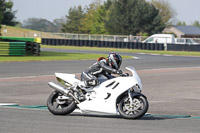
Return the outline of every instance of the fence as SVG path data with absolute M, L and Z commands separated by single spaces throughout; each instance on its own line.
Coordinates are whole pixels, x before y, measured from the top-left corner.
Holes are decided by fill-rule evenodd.
M 145 39 L 147 37 L 140 36 L 136 36 L 128 35 L 130 36 L 124 35 L 113 35 L 93 34 L 82 34 L 64 33 L 56 33 L 44 32 L 29 30 L 25 30 L 13 27 L 2 25 L 2 27 L 1 32 L 2 36 L 7 37 L 22 37 L 31 38 L 35 37 L 46 38 L 63 39 L 69 39 L 86 40 L 91 40 L 108 41 L 121 41 L 125 42 L 130 41 L 135 41 L 139 42 Z
M 52 33 L 51 35 L 52 37 L 50 38 L 59 39 L 68 39 L 83 40 L 91 40 L 106 41 L 124 42 L 140 42 L 146 38 L 147 37 L 141 36 L 136 36 L 128 35 L 130 36 L 122 35 L 105 35 L 101 34 L 103 35 L 91 34 L 80 34 L 64 33 Z
M 13 27 L 2 25 L 2 29 L 1 30 L 2 36 L 7 37 L 16 37 L 37 38 L 35 37 L 44 38 L 61 39 L 66 39 L 83 40 L 91 40 L 106 41 L 123 42 L 140 42 L 146 39 L 148 37 L 146 36 L 141 36 L 123 35 L 112 35 L 94 34 L 82 34 L 64 33 L 58 33 L 44 32 L 29 30 L 25 30 Z M 199 43 L 200 43 L 200 38 L 191 38 L 194 40 Z

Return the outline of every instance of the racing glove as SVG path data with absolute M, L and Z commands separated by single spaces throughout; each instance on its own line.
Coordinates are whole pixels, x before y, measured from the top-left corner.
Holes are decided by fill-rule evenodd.
M 116 74 L 121 75 L 123 73 L 122 70 L 117 70 Z

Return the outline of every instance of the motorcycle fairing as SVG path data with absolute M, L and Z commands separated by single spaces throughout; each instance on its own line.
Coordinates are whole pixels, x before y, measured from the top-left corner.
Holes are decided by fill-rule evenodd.
M 87 100 L 82 102 L 82 103 L 76 105 L 78 106 L 80 110 L 84 111 L 99 112 L 109 113 L 113 114 L 117 114 L 118 112 L 116 109 L 116 103 L 118 96 L 119 96 L 137 83 L 137 82 L 133 80 L 133 77 L 120 77 L 112 79 L 106 81 L 99 85 L 93 88 L 93 91 L 97 93 L 96 94 L 95 97 L 91 100 Z M 127 89 L 124 89 L 125 88 Z
M 55 73 L 56 77 L 57 77 L 71 84 L 72 85 L 79 82 L 81 81 L 77 79 L 75 74 L 71 74 L 61 73 Z

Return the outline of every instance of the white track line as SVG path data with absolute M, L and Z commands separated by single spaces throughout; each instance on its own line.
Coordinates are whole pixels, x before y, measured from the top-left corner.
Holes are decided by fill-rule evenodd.
M 155 56 L 159 55 L 161 54 L 149 54 Z
M 26 76 L 16 77 L 12 77 L 0 78 L 1 79 L 15 79 L 28 78 L 32 78 L 41 77 L 54 76 L 52 75 L 40 75 L 36 76 Z
M 0 103 L 0 106 L 4 106 L 15 105 L 17 106 L 19 104 L 13 103 Z
M 133 59 L 142 59 L 139 57 L 133 56 Z

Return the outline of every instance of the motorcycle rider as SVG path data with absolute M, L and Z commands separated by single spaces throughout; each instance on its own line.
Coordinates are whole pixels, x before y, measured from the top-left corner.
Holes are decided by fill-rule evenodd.
M 97 62 L 90 66 L 89 69 L 84 71 L 81 75 L 81 80 L 84 82 L 81 82 L 80 86 L 83 87 L 87 88 L 88 87 L 93 87 L 99 84 L 100 82 L 98 78 L 101 76 L 103 76 L 107 78 L 108 79 L 112 78 L 111 74 L 122 74 L 122 70 L 121 72 L 120 67 L 122 62 L 122 58 L 119 54 L 112 52 L 111 54 L 110 52 L 107 58 L 102 57 L 98 58 Z

